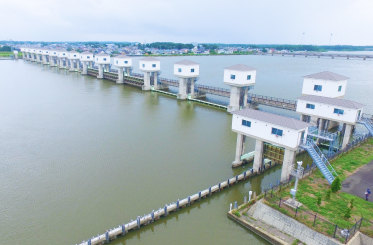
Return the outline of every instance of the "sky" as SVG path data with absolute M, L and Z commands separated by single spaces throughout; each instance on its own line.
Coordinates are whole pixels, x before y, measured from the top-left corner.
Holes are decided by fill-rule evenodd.
M 266 44 L 301 44 L 324 45 L 373 45 L 373 0 L 216 0 L 114 0 L 0 0 L 0 40 L 35 41 L 124 41 L 146 43 L 156 42 L 207 43 Z

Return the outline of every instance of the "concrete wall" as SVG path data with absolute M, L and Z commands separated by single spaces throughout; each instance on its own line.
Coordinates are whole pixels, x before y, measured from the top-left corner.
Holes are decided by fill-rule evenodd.
M 373 245 L 373 238 L 371 238 L 363 234 L 358 231 L 354 236 L 347 244 L 350 245 Z
M 139 63 L 139 69 L 142 71 L 149 72 L 160 71 L 160 63 L 159 59 L 158 61 L 148 61 L 140 60 Z M 153 67 L 153 64 L 155 64 L 155 67 Z
M 107 55 L 103 56 L 95 56 L 94 61 L 96 62 L 94 63 L 101 64 L 110 64 L 110 55 Z
M 61 58 L 66 58 L 67 56 L 67 51 L 61 51 L 59 52 L 58 53 L 58 57 Z
M 334 98 L 343 97 L 345 94 L 347 84 L 347 80 L 341 81 L 335 82 L 337 81 L 330 81 L 317 79 L 305 78 L 303 83 L 302 94 L 307 95 L 314 95 L 328 97 Z M 314 85 L 322 85 L 322 91 L 314 91 Z M 340 92 L 338 92 L 338 88 L 339 86 L 343 86 Z
M 80 54 L 80 60 L 83 61 L 94 61 L 94 58 L 93 53 L 89 53 L 91 54 Z
M 77 52 L 72 52 L 74 53 L 71 52 L 69 53 L 68 54 L 68 58 L 71 59 L 79 59 L 79 53 Z
M 224 83 L 235 86 L 251 86 L 255 84 L 256 78 L 256 71 L 239 71 L 224 69 Z M 235 75 L 235 80 L 231 79 L 231 75 Z M 247 80 L 247 76 L 250 75 L 251 75 L 251 79 L 249 80 Z
M 253 214 L 253 218 L 261 221 L 295 238 L 308 245 L 341 245 L 337 241 L 327 237 L 309 228 L 303 224 L 260 202 L 258 202 L 255 210 Z
M 341 122 L 351 124 L 355 124 L 358 116 L 358 110 L 356 109 L 351 109 L 338 106 L 324 104 L 312 102 L 308 102 L 300 98 L 298 100 L 296 112 L 302 114 L 312 116 L 316 116 L 320 118 L 324 118 L 329 120 Z M 335 108 L 342 109 L 344 110 L 344 114 L 342 115 L 335 114 L 334 111 Z M 315 109 L 310 109 L 305 107 L 307 103 L 315 105 Z
M 180 77 L 195 77 L 199 76 L 199 66 L 198 64 L 192 65 L 186 65 L 178 64 L 174 64 L 174 75 Z M 191 72 L 191 69 L 194 69 L 194 72 Z M 181 72 L 178 71 L 179 67 L 181 70 Z
M 132 58 L 128 57 L 130 58 L 118 58 L 114 57 L 114 66 L 121 67 L 132 67 Z M 127 63 L 124 62 L 128 61 L 127 62 Z
M 249 137 L 257 139 L 283 147 L 295 150 L 298 148 L 301 138 L 302 132 L 306 129 L 300 130 L 296 130 L 287 128 L 272 124 L 241 116 L 237 115 L 233 115 L 232 122 L 232 131 L 249 136 Z M 276 137 L 276 135 L 272 134 L 272 127 L 283 130 L 283 136 Z M 251 127 L 243 126 L 242 121 L 243 119 L 251 122 Z

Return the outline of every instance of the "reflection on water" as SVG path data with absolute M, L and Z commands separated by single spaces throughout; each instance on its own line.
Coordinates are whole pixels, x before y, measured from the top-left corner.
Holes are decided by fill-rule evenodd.
M 4 232 L 2 244 L 74 244 L 163 206 L 168 203 L 181 199 L 244 171 L 250 164 L 236 169 L 230 169 L 235 152 L 236 136 L 231 130 L 231 115 L 221 110 L 188 101 L 177 101 L 173 98 L 152 92 L 143 92 L 138 88 L 125 85 L 118 85 L 112 82 L 18 60 L 14 61 L 3 61 L 0 76 L 0 163 L 0 194 L 2 198 L 0 230 Z M 238 184 L 177 213 L 173 213 L 157 222 L 117 240 L 112 244 L 177 243 L 243 243 L 249 241 L 254 244 L 267 243 L 227 218 L 226 213 L 231 202 L 241 203 L 249 190 L 259 191 L 280 179 L 280 165 L 261 175 Z M 293 99 L 300 93 L 302 75 L 325 70 L 330 70 L 351 77 L 346 97 L 371 105 L 368 94 L 372 73 L 371 69 L 367 69 L 368 62 L 335 61 L 298 59 L 279 57 L 230 56 L 226 57 L 189 57 L 201 65 L 201 84 L 223 87 L 222 81 L 222 68 L 237 63 L 243 63 L 258 68 L 258 78 L 255 93 Z M 162 58 L 162 76 L 172 78 L 172 63 L 181 57 Z M 296 117 L 296 113 L 270 108 L 263 109 Z M 254 140 L 247 139 L 245 151 L 254 150 Z M 306 153 L 297 157 L 307 164 L 312 164 Z M 359 86 L 363 85 L 368 89 L 358 90 L 352 84 Z

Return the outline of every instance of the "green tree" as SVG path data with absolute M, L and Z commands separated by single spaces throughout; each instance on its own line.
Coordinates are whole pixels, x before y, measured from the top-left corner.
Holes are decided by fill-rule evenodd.
M 73 48 L 69 47 L 68 46 L 67 51 L 71 51 L 72 49 Z
M 0 51 L 9 52 L 11 52 L 11 47 L 9 46 L 4 46 L 0 48 Z
M 331 186 L 331 191 L 334 193 L 338 192 L 341 188 L 341 182 L 339 178 L 340 177 L 336 177 L 332 183 Z
M 350 208 L 353 209 L 354 205 L 354 200 L 356 199 L 352 198 L 350 201 Z
M 263 47 L 262 50 L 262 52 L 266 53 L 267 51 L 268 50 Z

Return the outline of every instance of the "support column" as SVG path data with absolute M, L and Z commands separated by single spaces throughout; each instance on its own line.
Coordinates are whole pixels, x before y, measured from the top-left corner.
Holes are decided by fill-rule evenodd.
M 110 70 L 110 65 L 108 64 L 106 64 L 105 67 L 106 72 L 109 72 Z
M 117 79 L 116 83 L 121 84 L 123 84 L 123 68 L 122 67 L 118 67 L 118 81 Z
M 247 107 L 248 93 L 249 88 L 247 86 L 244 90 L 244 94 L 243 107 L 246 108 Z
M 130 67 L 128 67 L 126 68 L 127 74 L 127 76 L 130 76 Z
M 92 60 L 90 63 L 90 68 L 93 69 L 94 65 Z
M 240 93 L 240 89 L 239 87 L 231 86 L 230 98 L 230 102 L 228 108 L 228 112 L 230 112 L 234 111 L 239 110 L 239 105 Z
M 87 71 L 87 62 L 83 61 L 82 64 L 83 62 L 83 68 L 82 75 L 87 75 L 88 74 Z
M 232 163 L 232 167 L 237 167 L 242 165 L 241 157 L 243 153 L 244 144 L 244 140 L 245 136 L 241 134 L 238 133 L 237 136 L 236 150 L 235 159 Z
M 77 72 L 80 72 L 80 60 L 78 59 L 76 59 L 77 68 Z
M 349 124 L 346 124 L 346 126 L 344 132 L 342 147 L 342 150 L 345 149 L 350 140 L 353 128 L 353 125 Z
M 154 86 L 153 84 L 154 89 L 158 89 L 158 80 L 157 82 L 158 78 L 158 72 L 153 72 L 154 82 Z
M 145 72 L 144 75 L 144 85 L 142 86 L 142 90 L 150 90 L 151 86 L 150 85 L 150 72 Z
M 98 64 L 98 67 L 99 73 L 97 77 L 97 78 L 102 79 L 103 79 L 103 65 L 102 64 Z
M 281 177 L 281 181 L 285 181 L 288 180 L 292 169 L 292 166 L 295 161 L 295 151 L 289 149 L 285 149 L 284 156 L 283 164 L 282 168 Z
M 187 83 L 185 78 L 180 77 L 179 80 L 179 93 L 177 95 L 177 99 L 184 100 L 187 98 Z
M 192 76 L 191 81 L 190 94 L 193 99 L 195 96 L 195 78 L 193 77 Z
M 259 167 L 261 171 L 263 168 L 263 152 L 264 148 L 263 145 L 263 141 L 257 139 L 255 145 L 255 153 L 254 157 L 253 170 L 259 172 Z
M 72 59 L 69 59 L 70 64 L 70 68 L 69 71 L 71 72 L 75 71 L 74 67 L 74 63 Z

